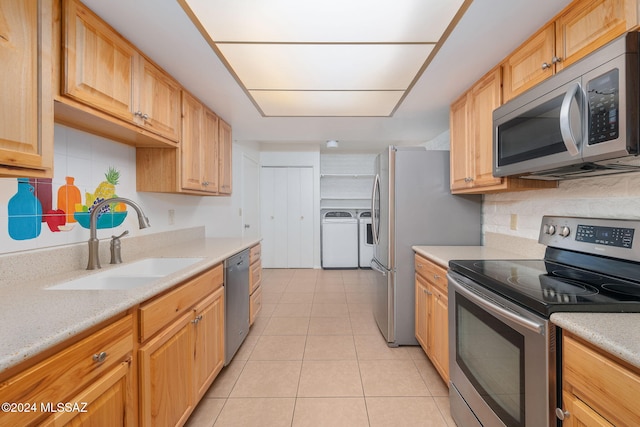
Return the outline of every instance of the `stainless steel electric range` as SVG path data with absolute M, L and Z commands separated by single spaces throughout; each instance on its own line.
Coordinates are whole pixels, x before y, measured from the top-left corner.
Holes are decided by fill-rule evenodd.
M 558 425 L 554 410 L 559 406 L 559 330 L 548 320 L 553 312 L 640 312 L 640 243 L 640 220 L 623 220 L 544 216 L 538 241 L 547 246 L 544 260 L 476 260 L 450 261 L 449 268 L 450 399 L 452 416 L 460 426 L 518 426 L 537 427 Z

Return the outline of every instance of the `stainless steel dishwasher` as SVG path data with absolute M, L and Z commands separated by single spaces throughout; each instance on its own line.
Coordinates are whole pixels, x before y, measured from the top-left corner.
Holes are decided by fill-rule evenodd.
M 228 365 L 247 335 L 249 330 L 249 249 L 247 249 L 225 260 L 225 361 L 224 366 Z

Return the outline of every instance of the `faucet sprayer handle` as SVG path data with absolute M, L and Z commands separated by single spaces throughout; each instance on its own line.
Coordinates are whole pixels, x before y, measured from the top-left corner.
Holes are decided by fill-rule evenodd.
M 130 232 L 127 230 L 126 229 L 123 233 L 118 236 L 111 235 L 112 239 L 119 239 L 128 234 Z

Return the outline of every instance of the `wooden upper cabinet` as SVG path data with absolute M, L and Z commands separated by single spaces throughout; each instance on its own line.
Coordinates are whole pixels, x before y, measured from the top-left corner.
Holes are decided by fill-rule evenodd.
M 137 191 L 166 192 L 205 195 L 231 194 L 231 128 L 213 112 L 188 92 L 182 90 L 181 144 L 179 149 L 145 148 L 138 148 L 136 154 Z
M 178 143 L 180 139 L 180 84 L 144 57 L 137 49 L 84 5 L 76 0 L 63 0 L 62 60 L 63 76 L 60 92 L 62 96 L 59 101 L 66 102 L 65 97 L 77 102 L 86 109 L 93 109 L 106 114 L 102 119 L 107 120 L 112 117 L 125 122 L 122 126 L 131 125 L 131 130 L 141 127 L 159 136 Z M 71 117 L 66 109 L 58 108 L 61 121 L 74 125 L 73 120 L 82 120 L 83 116 Z M 109 129 L 104 123 L 94 124 L 95 129 L 109 136 Z M 122 131 L 116 131 L 114 136 L 122 138 Z M 153 145 L 146 141 L 138 140 L 143 145 Z M 115 124 L 119 121 L 111 119 Z
M 180 141 L 180 102 L 181 87 L 178 82 L 147 60 L 140 57 L 140 86 L 138 108 L 133 114 L 140 125 L 158 134 L 175 141 Z
M 63 12 L 63 42 L 64 80 L 62 90 L 63 94 L 112 115 L 128 121 L 133 121 L 134 105 L 134 72 L 138 63 L 138 53 L 130 44 L 82 4 L 74 0 L 65 0 Z
M 219 136 L 219 118 L 215 114 L 187 92 L 183 91 L 182 109 L 183 129 L 181 150 L 182 184 L 183 189 L 200 191 L 214 194 L 218 192 L 218 173 L 219 167 L 218 154 L 219 146 L 218 142 Z
M 501 67 L 496 67 L 481 79 L 456 101 L 451 105 L 450 114 L 451 151 L 450 158 L 450 184 L 452 193 L 459 193 L 480 194 L 507 191 L 514 191 L 541 188 L 552 188 L 558 185 L 555 181 L 545 181 L 513 178 L 509 177 L 502 178 L 493 176 L 493 110 L 501 104 Z
M 517 95 L 529 89 L 552 75 L 554 71 L 555 33 L 555 25 L 550 23 L 524 43 L 505 60 L 503 66 L 503 72 L 504 84 L 503 88 L 504 102 L 508 101 Z
M 638 9 L 637 0 L 576 0 L 505 59 L 503 63 L 504 77 L 504 103 L 565 68 L 629 30 L 637 26 L 638 20 Z
M 204 108 L 201 103 L 186 92 L 183 92 L 182 99 L 182 119 L 183 123 L 182 130 L 181 159 L 181 186 L 183 189 L 202 190 L 201 160 L 202 161 L 201 151 L 203 146 L 203 112 Z
M 450 149 L 451 153 L 450 158 L 451 165 L 450 170 L 450 184 L 451 190 L 456 190 L 468 188 L 469 171 L 472 170 L 472 164 L 473 151 L 470 145 L 471 139 L 468 134 L 469 130 L 468 122 L 469 94 L 467 92 L 450 106 Z
M 473 187 L 485 187 L 498 185 L 502 184 L 502 178 L 493 177 L 493 110 L 501 105 L 501 75 L 500 68 L 496 68 L 493 72 L 489 73 L 474 86 L 471 91 L 471 104 L 470 111 L 472 147 L 474 152 L 473 159 L 474 168 L 471 177 Z
M 231 195 L 232 191 L 232 135 L 231 126 L 222 120 L 220 120 L 219 127 L 219 152 L 218 156 L 219 168 L 218 172 L 219 180 L 219 194 Z
M 53 101 L 51 71 L 52 49 L 53 6 L 51 0 L 0 0 L 0 89 L 0 176 L 52 177 L 53 171 Z
M 560 71 L 564 67 L 568 66 L 637 25 L 638 19 L 637 0 L 582 0 L 572 4 L 556 21 L 556 56 L 562 60 L 556 64 L 556 71 Z
M 203 186 L 206 191 L 216 193 L 219 191 L 219 171 L 220 167 L 219 156 L 219 150 L 220 146 L 219 141 L 219 128 L 221 121 L 216 114 L 205 107 L 203 117 L 203 145 L 201 154 L 202 162 L 202 166 Z

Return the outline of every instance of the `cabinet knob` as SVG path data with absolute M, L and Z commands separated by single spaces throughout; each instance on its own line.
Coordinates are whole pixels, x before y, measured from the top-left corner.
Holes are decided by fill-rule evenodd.
M 107 356 L 107 353 L 104 351 L 102 351 L 102 352 L 94 354 L 92 358 L 96 363 L 103 363 Z
M 556 408 L 555 411 L 556 416 L 559 420 L 563 421 L 569 417 L 570 415 L 570 413 L 569 412 L 564 410 L 561 408 Z
M 562 62 L 562 58 L 561 57 L 553 56 L 552 61 L 553 64 L 557 63 Z
M 135 113 L 134 111 L 134 115 L 141 118 L 145 120 L 147 120 L 149 119 L 149 115 L 140 111 L 136 111 Z
M 434 279 L 434 280 L 438 280 L 442 277 L 437 274 L 435 274 L 433 275 Z
M 541 67 L 542 70 L 545 70 L 551 68 L 551 65 L 549 63 L 545 62 L 544 62 Z
M 432 295 L 432 292 L 431 292 L 426 289 L 423 290 L 425 294 L 430 295 Z

